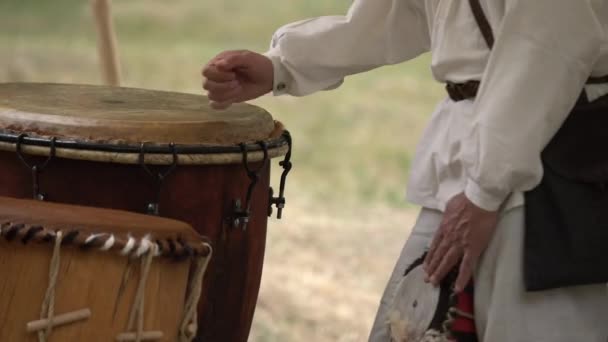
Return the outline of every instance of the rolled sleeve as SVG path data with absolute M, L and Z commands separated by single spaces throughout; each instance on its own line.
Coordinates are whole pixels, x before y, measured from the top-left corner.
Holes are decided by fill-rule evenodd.
M 398 63 L 415 57 L 429 49 L 429 37 L 423 0 L 404 1 L 396 0 L 355 0 L 345 16 L 327 16 L 300 21 L 280 28 L 273 36 L 269 51 L 264 54 L 273 61 L 275 74 L 274 85 L 274 95 L 288 94 L 298 96 L 308 95 L 317 91 L 333 89 L 339 87 L 346 76 L 366 71 L 385 65 Z
M 270 51 L 263 54 L 270 59 L 273 65 L 273 95 L 277 96 L 284 95 L 289 93 L 288 85 L 290 85 L 293 81 L 289 73 L 281 62 L 280 59 L 280 55 L 274 54 Z
M 468 180 L 464 192 L 466 197 L 473 203 L 480 208 L 489 211 L 497 211 L 500 207 L 504 201 L 508 194 L 502 193 L 493 193 L 482 188 L 476 183 L 472 180 Z

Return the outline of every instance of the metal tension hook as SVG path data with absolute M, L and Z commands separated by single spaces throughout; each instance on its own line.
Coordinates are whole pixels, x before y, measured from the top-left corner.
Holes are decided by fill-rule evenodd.
M 283 167 L 283 171 L 281 177 L 280 184 L 279 193 L 278 197 L 274 197 L 274 191 L 272 187 L 269 190 L 269 195 L 268 216 L 272 216 L 273 210 L 273 205 L 277 206 L 277 218 L 280 219 L 282 218 L 282 212 L 285 206 L 286 202 L 285 196 L 284 194 L 286 185 L 286 181 L 287 177 L 293 166 L 291 162 L 292 146 L 293 145 L 292 138 L 289 132 L 285 131 L 283 135 L 286 140 L 288 144 L 288 151 L 283 161 L 278 164 Z
M 18 157 L 24 166 L 30 169 L 32 177 L 32 195 L 33 199 L 43 201 L 45 200 L 45 195 L 40 192 L 39 178 L 39 174 L 48 166 L 51 160 L 55 157 L 56 153 L 56 138 L 54 137 L 50 139 L 50 149 L 48 157 L 40 164 L 32 164 L 28 163 L 24 156 L 22 152 L 22 147 L 23 139 L 28 136 L 26 134 L 22 134 L 17 137 L 16 148 L 16 153 Z
M 246 144 L 242 143 L 239 145 L 243 156 L 243 165 L 251 182 L 248 187 L 244 207 L 240 200 L 235 200 L 234 203 L 233 212 L 231 220 L 233 228 L 237 228 L 240 226 L 242 230 L 246 230 L 250 219 L 251 201 L 254 190 L 258 182 L 260 173 L 268 161 L 268 147 L 265 141 L 259 141 L 258 143 L 262 149 L 264 155 L 260 166 L 256 169 L 251 168 L 248 161 L 248 152 Z
M 148 214 L 158 216 L 159 214 L 159 205 L 162 187 L 165 180 L 176 168 L 178 163 L 178 158 L 174 143 L 170 143 L 169 146 L 171 150 L 173 158 L 172 160 L 172 164 L 168 166 L 166 170 L 163 172 L 154 173 L 148 166 L 145 162 L 145 143 L 141 143 L 140 150 L 139 159 L 139 163 L 142 168 L 148 175 L 156 184 L 156 196 L 155 201 L 148 203 L 146 207 L 146 211 Z

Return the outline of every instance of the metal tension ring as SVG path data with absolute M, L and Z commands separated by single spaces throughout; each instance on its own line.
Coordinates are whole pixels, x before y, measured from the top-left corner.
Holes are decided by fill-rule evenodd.
M 45 161 L 40 164 L 32 164 L 28 163 L 24 156 L 22 152 L 22 146 L 23 140 L 28 134 L 21 134 L 17 137 L 16 146 L 16 153 L 19 159 L 25 167 L 31 170 L 32 176 L 32 187 L 33 199 L 37 200 L 44 201 L 46 196 L 40 192 L 39 179 L 39 175 L 49 164 L 51 160 L 55 157 L 56 153 L 56 138 L 54 137 L 50 139 L 50 149 L 49 154 Z

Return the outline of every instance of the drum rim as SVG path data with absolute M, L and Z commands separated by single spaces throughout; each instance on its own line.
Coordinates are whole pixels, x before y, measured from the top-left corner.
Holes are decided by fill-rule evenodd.
M 229 145 L 195 144 L 161 144 L 149 142 L 142 142 L 138 144 L 132 143 L 122 143 L 110 144 L 106 142 L 84 141 L 85 140 L 59 138 L 55 139 L 36 136 L 31 136 L 26 133 L 19 134 L 5 130 L 0 130 L 0 142 L 17 145 L 19 143 L 25 146 L 52 147 L 66 149 L 88 151 L 114 153 L 123 153 L 132 154 L 136 153 L 155 154 L 162 154 L 169 155 L 174 153 L 179 155 L 218 154 L 229 154 L 236 153 L 241 154 L 244 147 L 247 152 L 254 152 L 263 151 L 263 146 L 258 142 L 250 142 L 241 144 Z M 284 130 L 280 136 L 263 140 L 267 149 L 276 149 L 288 145 L 288 130 Z

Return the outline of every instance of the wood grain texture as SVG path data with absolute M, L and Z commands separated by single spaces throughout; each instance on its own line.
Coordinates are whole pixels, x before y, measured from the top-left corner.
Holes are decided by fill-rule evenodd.
M 269 113 L 260 108 L 245 104 L 236 105 L 225 111 L 216 111 L 210 108 L 207 98 L 203 96 L 127 88 L 80 85 L 7 83 L 0 85 L 0 126 L 4 130 L 41 137 L 52 137 L 91 142 L 105 142 L 113 144 L 150 142 L 157 143 L 232 145 L 266 140 L 282 132 L 282 125 L 275 123 Z M 253 168 L 261 167 L 260 178 L 252 196 L 251 217 L 246 230 L 228 226 L 225 220 L 232 215 L 234 201 L 238 199 L 244 203 L 250 180 L 241 164 L 222 164 L 225 160 L 205 165 L 180 165 L 165 181 L 160 193 L 160 216 L 185 222 L 210 241 L 214 254 L 206 274 L 206 281 L 199 307 L 199 337 L 208 342 L 242 342 L 247 341 L 259 290 L 265 246 L 269 188 L 270 164 L 250 159 Z M 58 155 L 40 175 L 40 186 L 48 201 L 141 212 L 158 197 L 156 185 L 140 166 L 112 159 L 72 158 L 58 151 Z M 32 192 L 31 171 L 25 168 L 13 151 L 0 151 L 0 195 L 28 199 Z M 38 163 L 45 158 L 28 156 L 32 163 Z M 155 171 L 165 170 L 164 166 L 150 166 Z M 35 152 L 24 146 L 24 153 Z M 286 152 L 283 148 L 276 156 Z
M 181 236 L 184 240 L 194 242 L 202 240 L 201 236 L 195 232 L 191 226 L 183 222 L 175 220 L 119 210 L 113 210 L 98 208 L 20 199 L 0 197 L 0 223 L 8 222 L 21 223 L 28 225 L 40 225 L 47 229 L 70 230 L 76 229 L 84 233 L 94 233 L 129 234 L 136 238 L 141 238 L 152 232 L 154 237 L 160 238 Z
M 131 272 L 126 272 L 130 262 L 128 257 L 112 252 L 104 252 L 97 250 L 84 250 L 74 245 L 64 245 L 61 249 L 61 260 L 55 296 L 55 313 L 59 315 L 84 308 L 92 310 L 89 319 L 54 328 L 49 341 L 113 341 L 118 334 L 125 331 L 129 313 L 133 302 L 140 272 L 138 259 L 131 262 Z M 42 303 L 48 282 L 49 265 L 53 249 L 52 245 L 32 242 L 25 244 L 20 241 L 9 241 L 0 238 L 0 267 L 3 275 L 0 279 L 0 341 L 38 341 L 36 334 L 27 332 L 26 324 L 39 318 Z M 0 199 L 0 220 L 11 219 L 17 222 L 28 221 L 32 224 L 42 224 L 60 229 L 90 228 L 99 233 L 108 228 L 108 232 L 126 234 L 130 232 L 141 235 L 145 232 L 155 235 L 169 234 L 174 235 L 196 236 L 188 225 L 171 220 L 122 212 L 17 200 Z M 165 258 L 154 258 L 145 288 L 145 304 L 144 325 L 146 330 L 162 330 L 165 337 L 159 341 L 175 342 L 183 312 L 189 272 L 191 265 L 190 258 L 179 262 Z M 122 285 L 125 274 L 127 282 L 123 290 Z
M 0 83 L 0 127 L 6 130 L 46 137 L 68 138 L 87 141 L 143 142 L 187 144 L 205 144 L 232 145 L 244 142 L 253 142 L 267 139 L 272 133 L 275 127 L 273 119 L 269 113 L 258 107 L 246 104 L 238 104 L 225 111 L 212 110 L 206 97 L 189 94 L 129 88 L 86 85 L 30 83 Z
M 243 342 L 247 341 L 257 299 L 262 271 L 266 234 L 268 195 L 270 167 L 269 162 L 262 169 L 259 182 L 253 193 L 251 220 L 246 231 L 229 227 L 225 224 L 225 220 L 232 212 L 233 200 L 240 199 L 244 202 L 249 179 L 242 165 L 179 166 L 166 181 L 161 193 L 160 210 L 161 216 L 183 221 L 194 227 L 196 231 L 209 239 L 214 249 L 214 255 L 207 271 L 205 285 L 199 307 L 199 335 L 204 341 L 219 342 Z M 54 159 L 40 176 L 41 191 L 46 194 L 49 201 L 143 212 L 147 204 L 155 198 L 155 185 L 139 166 L 63 159 Z M 31 195 L 31 173 L 22 165 L 13 152 L 0 152 L 0 195 L 29 199 Z M 32 157 L 32 162 L 41 161 L 39 157 Z M 261 166 L 257 162 L 254 167 Z

